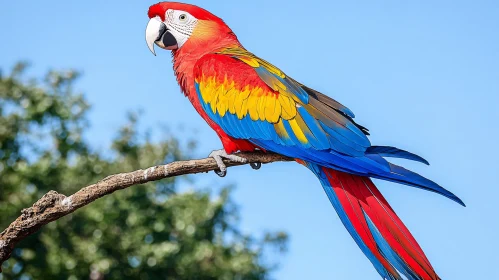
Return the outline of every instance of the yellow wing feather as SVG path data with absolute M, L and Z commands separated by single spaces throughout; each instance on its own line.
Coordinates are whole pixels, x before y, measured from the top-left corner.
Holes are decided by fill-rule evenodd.
M 229 80 L 221 81 L 217 81 L 216 77 L 203 77 L 197 81 L 201 94 L 202 101 L 210 106 L 213 113 L 218 112 L 222 117 L 228 112 L 232 114 L 236 114 L 239 120 L 249 114 L 252 120 L 256 120 L 267 121 L 273 123 L 277 123 L 281 117 L 286 120 L 294 118 L 297 114 L 296 105 L 297 104 L 295 100 L 283 94 L 274 92 L 267 88 L 253 87 L 247 85 L 242 88 L 238 88 L 234 81 Z
M 308 141 L 303 131 L 300 127 L 296 119 L 297 118 L 294 118 L 288 121 L 292 129 L 292 130 L 296 137 L 301 143 L 306 144 L 308 143 Z
M 258 120 L 258 110 L 257 112 L 258 106 L 257 108 L 258 100 L 258 96 L 255 94 L 251 93 L 248 98 L 247 106 L 248 112 L 252 120 Z

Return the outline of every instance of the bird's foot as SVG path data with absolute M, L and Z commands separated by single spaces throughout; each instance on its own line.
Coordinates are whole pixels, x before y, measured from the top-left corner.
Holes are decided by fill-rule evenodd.
M 227 168 L 223 161 L 224 158 L 230 160 L 238 162 L 245 163 L 247 162 L 247 159 L 237 156 L 238 155 L 227 154 L 225 150 L 223 149 L 219 149 L 221 150 L 215 150 L 210 153 L 209 156 L 215 160 L 218 166 L 218 170 L 213 171 L 220 177 L 225 177 L 227 173 Z

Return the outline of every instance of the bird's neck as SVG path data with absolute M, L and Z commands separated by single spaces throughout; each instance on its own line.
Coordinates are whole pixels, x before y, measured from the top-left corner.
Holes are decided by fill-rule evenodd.
M 194 73 L 194 68 L 196 64 L 204 55 L 216 52 L 221 49 L 229 47 L 241 47 L 240 43 L 235 36 L 225 36 L 222 38 L 215 38 L 209 41 L 204 41 L 188 40 L 180 49 L 172 51 L 173 57 L 173 66 L 177 81 L 181 88 L 183 93 L 189 98 L 191 102 L 195 101 L 193 99 L 196 94 L 195 89 Z
M 195 84 L 194 69 L 197 62 L 205 55 L 216 52 L 221 49 L 229 47 L 236 47 L 241 45 L 235 37 L 224 40 L 220 40 L 215 43 L 201 45 L 201 44 L 194 45 L 188 41 L 178 50 L 173 51 L 173 63 L 174 71 L 177 81 L 180 86 L 182 91 L 192 104 L 195 109 L 208 124 L 208 125 L 214 129 L 221 139 L 225 139 L 227 142 L 228 136 L 223 131 L 207 114 L 203 109 L 196 91 Z

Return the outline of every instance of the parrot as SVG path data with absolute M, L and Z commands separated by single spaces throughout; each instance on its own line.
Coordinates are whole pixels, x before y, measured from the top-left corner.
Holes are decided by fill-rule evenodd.
M 400 158 L 430 165 L 425 159 L 413 153 L 393 147 L 371 145 L 367 128 L 357 123 L 351 110 L 334 99 L 303 84 L 287 75 L 279 68 L 245 49 L 234 32 L 221 18 L 196 5 L 166 1 L 152 5 L 149 9 L 145 37 L 148 48 L 155 55 L 155 46 L 172 52 L 174 74 L 183 94 L 187 97 L 197 112 L 215 132 L 221 140 L 223 149 L 212 151 L 209 156 L 215 160 L 218 166 L 217 175 L 224 177 L 228 171 L 222 159 L 246 162 L 238 153 L 259 151 L 276 153 L 293 159 L 313 172 L 320 182 L 330 202 L 353 239 L 383 279 L 390 280 L 408 279 L 413 280 L 440 279 L 419 244 L 374 184 L 371 178 L 389 181 L 437 193 L 465 206 L 462 200 L 436 183 L 416 173 L 390 162 L 385 158 Z M 252 164 L 253 169 L 261 168 L 261 164 Z

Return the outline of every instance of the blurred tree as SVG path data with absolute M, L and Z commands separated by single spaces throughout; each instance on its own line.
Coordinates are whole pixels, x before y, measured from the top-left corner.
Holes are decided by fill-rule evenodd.
M 36 234 L 19 243 L 10 260 L 4 263 L 0 279 L 201 279 L 267 279 L 274 266 L 265 258 L 269 253 L 268 248 L 276 248 L 278 254 L 285 251 L 287 238 L 285 233 L 265 233 L 261 239 L 240 233 L 237 228 L 237 207 L 230 201 L 230 188 L 225 188 L 215 197 L 204 191 L 176 193 L 177 177 L 131 188 L 103 198 L 69 216 L 47 225 Z M 159 142 L 152 142 L 148 136 L 143 136 L 136 130 L 137 115 L 129 114 L 129 123 L 118 131 L 110 153 L 102 154 L 93 150 L 82 136 L 88 127 L 86 116 L 89 106 L 82 95 L 74 93 L 73 85 L 79 74 L 73 71 L 49 72 L 42 83 L 34 79 L 26 80 L 23 74 L 27 64 L 19 63 L 8 76 L 0 76 L 0 228 L 4 228 L 18 216 L 21 209 L 28 207 L 49 190 L 69 194 L 110 174 L 138 169 L 168 161 L 182 160 L 188 157 L 178 140 L 171 136 Z

